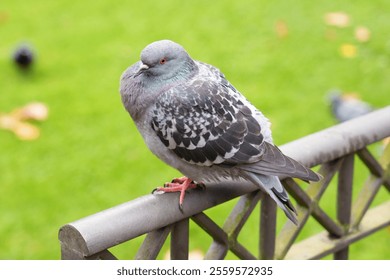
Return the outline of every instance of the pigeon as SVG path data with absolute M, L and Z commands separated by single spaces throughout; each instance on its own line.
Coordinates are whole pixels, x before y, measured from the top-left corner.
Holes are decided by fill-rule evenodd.
M 246 181 L 254 184 L 273 199 L 293 223 L 298 224 L 296 211 L 278 177 L 280 175 L 298 178 L 307 181 L 319 181 L 321 176 L 281 152 L 273 143 L 269 120 L 230 83 L 219 69 L 211 65 L 192 59 L 182 46 L 170 40 L 161 40 L 149 44 L 142 50 L 140 60 L 125 70 L 120 79 L 120 91 L 122 103 L 130 115 L 149 149 L 160 159 L 182 173 L 184 177 L 178 178 L 157 189 L 158 192 L 180 192 L 179 205 L 181 211 L 186 190 L 213 182 L 236 181 Z
M 22 45 L 18 47 L 13 54 L 13 59 L 15 63 L 20 69 L 25 70 L 30 68 L 34 61 L 34 54 L 32 50 L 29 46 L 25 45 Z
M 373 111 L 373 107 L 369 104 L 365 102 L 360 100 L 356 95 L 352 94 L 343 94 L 338 90 L 332 90 L 328 95 L 330 102 L 331 109 L 332 113 L 336 119 L 340 122 L 344 122 L 357 117 L 364 115 Z

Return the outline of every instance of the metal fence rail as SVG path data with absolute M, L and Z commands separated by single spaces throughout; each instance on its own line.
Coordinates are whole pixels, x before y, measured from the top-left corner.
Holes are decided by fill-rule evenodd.
M 171 259 L 188 259 L 189 229 L 190 220 L 194 222 L 214 239 L 204 259 L 223 259 L 229 250 L 242 259 L 317 259 L 332 253 L 335 259 L 347 259 L 349 245 L 380 229 L 390 225 L 390 200 L 374 208 L 370 206 L 380 187 L 384 187 L 390 193 L 390 144 L 384 151 L 378 161 L 366 146 L 390 136 L 390 106 L 365 116 L 340 124 L 289 143 L 280 147 L 284 153 L 310 167 L 320 165 L 319 173 L 324 177 L 320 182 L 312 183 L 304 190 L 292 178 L 281 178 L 290 195 L 296 200 L 299 223 L 298 227 L 287 221 L 282 230 L 276 234 L 276 207 L 273 201 L 249 183 L 232 183 L 208 185 L 205 190 L 192 190 L 186 197 L 183 212 L 179 211 L 177 205 L 177 194 L 147 195 L 65 225 L 59 231 L 62 259 L 113 259 L 117 258 L 107 249 L 142 235 L 146 235 L 135 259 L 155 259 L 170 234 L 171 241 Z M 259 241 L 258 256 L 254 255 L 237 239 L 245 223 L 259 201 L 261 205 L 258 237 Z M 337 173 L 337 216 L 334 220 L 320 207 L 319 202 L 325 191 Z M 219 226 L 202 211 L 240 196 L 239 200 L 228 216 L 223 226 Z M 361 188 L 360 193 L 353 202 L 352 197 L 354 163 L 357 158 L 369 169 L 370 176 Z M 311 215 L 324 229 L 324 231 L 297 243 L 297 237 Z

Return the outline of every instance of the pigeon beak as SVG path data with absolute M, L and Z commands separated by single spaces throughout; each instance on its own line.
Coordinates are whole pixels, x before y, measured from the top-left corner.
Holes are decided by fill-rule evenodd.
M 143 64 L 143 62 L 140 67 L 136 73 L 135 73 L 134 77 L 136 77 L 141 74 L 145 71 L 149 69 L 149 66 L 147 64 Z

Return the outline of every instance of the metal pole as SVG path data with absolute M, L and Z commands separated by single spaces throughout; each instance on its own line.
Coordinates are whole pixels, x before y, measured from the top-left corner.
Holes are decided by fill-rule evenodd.
M 350 154 L 345 156 L 340 168 L 339 173 L 338 181 L 337 204 L 337 217 L 340 223 L 344 228 L 344 234 L 347 234 L 349 232 L 351 219 L 352 197 L 353 178 L 354 164 L 354 154 Z M 334 259 L 348 259 L 349 248 L 346 247 L 338 251 L 334 255 Z
M 171 250 L 170 254 L 172 260 L 184 260 L 188 259 L 189 247 L 189 219 L 184 219 L 174 224 L 173 228 L 171 232 Z
M 260 214 L 260 231 L 259 254 L 259 259 L 274 259 L 275 246 L 276 232 L 276 212 L 277 208 L 276 204 L 273 200 L 269 195 L 264 195 L 261 201 Z

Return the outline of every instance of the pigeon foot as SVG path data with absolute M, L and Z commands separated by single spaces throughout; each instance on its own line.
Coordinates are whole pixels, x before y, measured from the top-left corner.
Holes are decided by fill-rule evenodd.
M 192 179 L 185 177 L 179 177 L 181 178 L 176 178 L 172 180 L 172 182 L 164 184 L 164 187 L 159 187 L 154 191 L 160 191 L 165 193 L 172 192 L 180 192 L 179 205 L 180 210 L 182 211 L 182 208 L 186 191 L 190 189 L 193 189 L 199 187 L 203 188 L 206 186 L 202 183 L 198 183 L 200 184 L 195 183 Z

